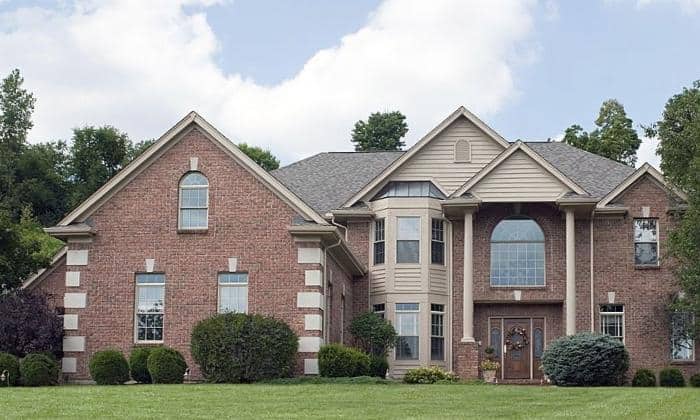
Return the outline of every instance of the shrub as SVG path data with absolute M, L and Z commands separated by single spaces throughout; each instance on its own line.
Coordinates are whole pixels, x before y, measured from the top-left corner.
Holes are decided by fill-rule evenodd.
M 388 350 L 394 347 L 397 339 L 397 334 L 393 326 L 386 320 L 374 313 L 370 312 L 366 312 L 353 319 L 349 329 L 355 340 L 358 347 L 369 354 L 380 356 L 386 355 Z
M 691 376 L 689 380 L 690 385 L 694 387 L 700 387 L 700 374 L 695 374 Z
M 187 365 L 181 353 L 174 349 L 167 347 L 157 347 L 151 351 L 147 359 L 147 367 L 152 379 L 153 383 L 166 384 L 178 384 L 183 383 Z
M 365 376 L 369 374 L 370 364 L 370 356 L 358 350 L 339 344 L 330 344 L 322 346 L 318 354 L 320 375 L 324 377 L 350 377 Z
M 89 369 L 92 379 L 99 385 L 113 385 L 122 384 L 129 381 L 129 366 L 124 356 L 120 351 L 113 349 L 109 349 L 96 352 L 92 357 L 89 363 Z
M 6 294 L 0 293 L 0 351 L 12 354 L 21 358 L 31 353 L 48 352 L 56 356 L 61 356 L 63 329 L 63 321 L 55 310 L 50 308 L 44 295 L 39 293 L 26 290 L 18 290 Z
M 452 373 L 448 372 L 437 366 L 431 367 L 421 367 L 408 370 L 403 378 L 403 382 L 410 384 L 431 384 L 439 382 L 455 382 L 459 379 Z
M 11 354 L 7 353 L 0 353 L 0 373 L 7 371 L 7 375 L 4 381 L 0 381 L 0 386 L 8 386 L 6 385 L 14 386 L 18 384 L 20 375 L 20 370 L 19 359 L 15 356 Z
M 375 377 L 384 378 L 386 377 L 386 373 L 389 368 L 389 364 L 386 356 L 370 355 L 369 375 Z
M 192 355 L 208 382 L 229 383 L 251 382 L 291 376 L 295 367 L 298 344 L 298 337 L 284 322 L 265 316 L 234 313 L 216 315 L 197 324 L 193 330 L 191 340 Z
M 542 361 L 543 371 L 554 384 L 565 386 L 592 386 L 621 385 L 624 381 L 625 374 L 629 366 L 629 356 L 623 344 L 618 340 L 607 335 L 587 333 L 582 333 L 571 336 L 563 337 L 554 340 L 543 354 Z
M 58 363 L 50 357 L 44 354 L 36 353 L 32 353 L 23 358 L 20 364 L 20 373 L 23 385 L 30 386 L 47 386 L 58 384 L 59 368 Z
M 680 370 L 676 368 L 665 368 L 660 371 L 659 378 L 659 382 L 661 386 L 668 387 L 685 387 L 685 380 Z
M 130 375 L 133 380 L 140 383 L 151 383 L 152 381 L 151 376 L 148 370 L 147 361 L 153 347 L 137 347 L 132 349 L 129 359 L 129 363 Z
M 635 374 L 632 380 L 632 386 L 639 387 L 652 387 L 656 386 L 656 377 L 653 371 L 646 369 L 638 369 Z

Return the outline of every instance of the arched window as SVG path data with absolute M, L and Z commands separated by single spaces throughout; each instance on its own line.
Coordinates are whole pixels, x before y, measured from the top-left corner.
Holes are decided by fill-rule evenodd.
M 470 143 L 466 140 L 460 139 L 455 142 L 454 147 L 454 162 L 469 162 L 471 157 L 470 154 Z
M 198 230 L 207 229 L 208 225 L 208 180 L 201 172 L 190 172 L 181 179 L 179 186 L 179 229 L 186 230 Z
M 545 278 L 544 271 L 544 235 L 540 227 L 534 220 L 524 217 L 513 217 L 502 220 L 493 231 L 491 238 L 491 286 L 537 286 L 544 285 Z

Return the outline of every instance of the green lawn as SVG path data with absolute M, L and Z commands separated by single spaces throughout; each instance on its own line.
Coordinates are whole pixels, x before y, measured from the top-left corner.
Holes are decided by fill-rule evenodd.
M 43 388 L 18 388 L 0 389 L 0 418 L 178 418 L 244 417 L 249 418 L 433 418 L 497 417 L 518 418 L 588 417 L 593 418 L 700 418 L 700 388 L 673 389 L 665 388 L 638 389 L 634 388 L 565 388 L 526 386 L 482 385 L 325 384 L 294 384 L 290 385 L 134 385 L 105 387 L 93 386 L 67 386 Z

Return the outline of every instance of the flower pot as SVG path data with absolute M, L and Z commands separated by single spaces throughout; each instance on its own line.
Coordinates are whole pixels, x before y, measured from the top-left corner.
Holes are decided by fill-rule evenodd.
M 482 372 L 483 378 L 486 383 L 495 383 L 496 377 L 496 370 L 485 370 L 483 371 Z

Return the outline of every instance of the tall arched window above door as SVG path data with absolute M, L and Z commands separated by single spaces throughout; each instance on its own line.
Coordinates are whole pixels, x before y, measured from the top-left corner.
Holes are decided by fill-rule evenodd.
M 490 277 L 492 286 L 541 286 L 545 284 L 545 257 L 544 252 L 545 248 L 543 231 L 535 221 L 526 217 L 513 217 L 502 220 L 495 228 L 491 237 L 491 272 Z
M 208 225 L 208 188 L 209 186 L 207 178 L 200 172 L 188 172 L 181 180 L 179 186 L 179 222 L 178 227 L 182 230 L 200 230 L 207 229 Z

